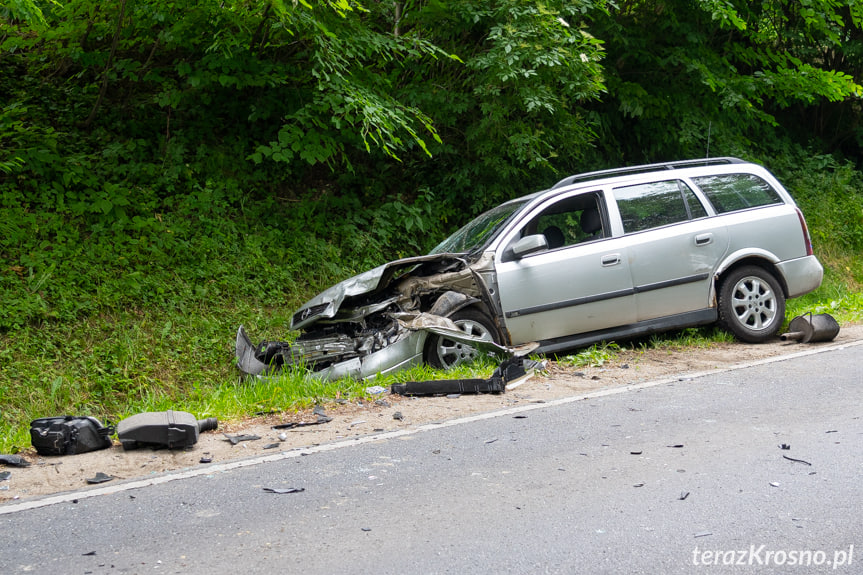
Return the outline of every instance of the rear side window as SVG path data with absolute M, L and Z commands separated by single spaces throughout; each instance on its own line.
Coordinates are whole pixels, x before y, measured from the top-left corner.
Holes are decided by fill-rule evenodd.
M 680 180 L 672 180 L 615 188 L 614 194 L 622 220 L 625 233 L 637 232 L 706 216 L 706 211 L 690 188 Z
M 776 191 L 765 181 L 759 177 L 751 174 L 726 174 L 693 178 L 693 180 L 701 189 L 715 208 L 717 213 L 725 213 L 757 207 L 782 203 L 782 200 Z

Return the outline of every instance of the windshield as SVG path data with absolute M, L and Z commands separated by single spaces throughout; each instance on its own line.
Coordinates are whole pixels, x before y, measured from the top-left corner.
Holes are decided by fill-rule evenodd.
M 512 215 L 527 203 L 527 198 L 505 203 L 483 213 L 451 235 L 432 250 L 430 254 L 451 253 L 467 253 L 483 247 L 489 243 Z

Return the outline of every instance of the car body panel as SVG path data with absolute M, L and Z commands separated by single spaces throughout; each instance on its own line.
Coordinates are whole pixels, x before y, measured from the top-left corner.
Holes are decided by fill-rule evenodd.
M 507 328 L 513 343 L 554 338 L 575 333 L 586 332 L 613 325 L 627 324 L 636 321 L 634 295 L 626 250 L 621 239 L 609 238 L 588 244 L 572 246 L 534 254 L 520 260 L 501 263 L 496 266 L 499 296 Z
M 715 268 L 727 251 L 729 241 L 726 226 L 712 224 L 709 217 L 685 223 L 646 231 L 626 236 L 630 243 L 628 247 L 631 259 L 629 268 L 632 275 L 637 313 L 637 320 L 642 321 L 702 309 L 710 306 L 711 288 Z
M 823 268 L 815 255 L 787 260 L 779 263 L 775 266 L 781 273 L 787 292 L 786 296 L 789 298 L 795 298 L 815 290 L 821 285 L 823 274 Z

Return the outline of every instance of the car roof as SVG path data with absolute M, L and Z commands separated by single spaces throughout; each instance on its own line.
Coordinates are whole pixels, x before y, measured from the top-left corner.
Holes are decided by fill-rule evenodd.
M 744 160 L 732 157 L 719 157 L 715 158 L 709 158 L 660 163 L 602 170 L 572 175 L 561 180 L 549 189 L 552 190 L 577 183 L 617 176 L 645 174 L 665 170 L 669 170 L 707 166 L 735 164 L 747 164 Z

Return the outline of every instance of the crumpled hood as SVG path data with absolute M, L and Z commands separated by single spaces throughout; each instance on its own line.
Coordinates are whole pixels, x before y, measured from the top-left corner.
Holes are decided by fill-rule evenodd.
M 334 317 L 342 305 L 345 299 L 362 295 L 374 293 L 387 287 L 398 272 L 406 268 L 430 261 L 441 261 L 458 257 L 453 254 L 434 254 L 429 255 L 406 258 L 387 263 L 347 279 L 323 291 L 300 307 L 293 315 L 291 321 L 291 329 L 301 329 L 320 320 Z

